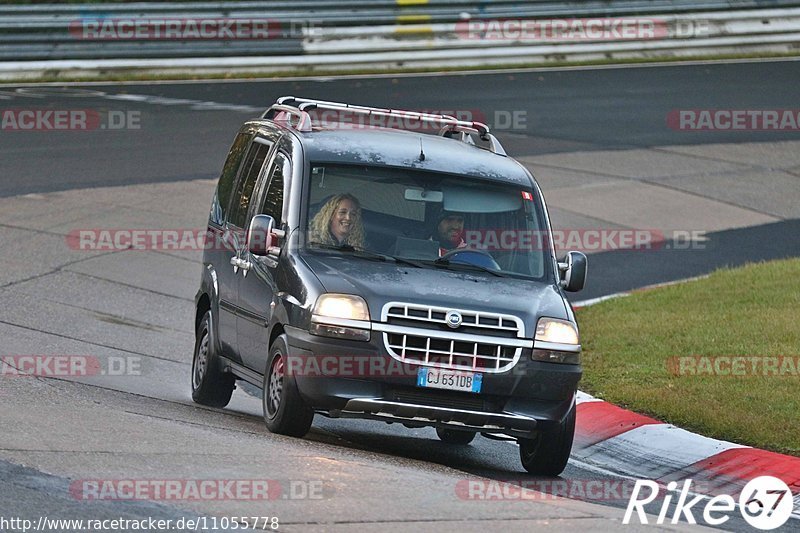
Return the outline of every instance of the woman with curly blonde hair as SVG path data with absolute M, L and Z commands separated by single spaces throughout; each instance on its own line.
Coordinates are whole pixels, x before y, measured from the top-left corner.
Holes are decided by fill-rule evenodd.
M 365 232 L 361 215 L 361 209 L 359 201 L 353 195 L 345 193 L 336 195 L 329 199 L 319 212 L 312 220 L 310 224 L 310 242 L 315 243 L 338 246 L 348 245 L 358 249 L 365 249 Z

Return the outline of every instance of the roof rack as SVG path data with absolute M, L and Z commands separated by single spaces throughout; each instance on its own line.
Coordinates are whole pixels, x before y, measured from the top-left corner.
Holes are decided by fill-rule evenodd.
M 308 132 L 312 130 L 312 121 L 310 115 L 306 112 L 301 110 L 296 107 L 281 103 L 281 99 L 276 103 L 271 106 L 263 113 L 262 118 L 267 119 L 281 120 L 282 119 L 286 120 L 288 125 L 292 125 L 289 122 L 289 117 L 294 115 L 297 119 L 297 125 L 293 127 L 299 131 Z
M 312 132 L 313 120 L 307 111 L 315 109 L 344 110 L 361 115 L 402 118 L 411 118 L 440 127 L 437 135 L 451 137 L 455 133 L 460 134 L 460 140 L 469 144 L 475 144 L 471 135 L 477 135 L 481 139 L 488 142 L 490 151 L 506 157 L 506 153 L 497 138 L 489 132 L 489 127 L 484 123 L 473 121 L 461 121 L 450 115 L 427 113 L 393 109 L 361 106 L 343 103 L 295 97 L 285 95 L 263 113 L 262 118 L 286 121 L 287 125 L 303 132 Z M 297 119 L 296 125 L 292 126 L 290 120 L 290 116 Z

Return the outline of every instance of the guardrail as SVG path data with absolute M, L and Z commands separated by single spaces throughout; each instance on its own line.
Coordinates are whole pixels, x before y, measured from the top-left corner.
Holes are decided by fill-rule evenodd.
M 234 2 L 0 5 L 0 76 L 40 64 L 41 68 L 89 70 L 97 68 L 198 69 L 212 71 L 375 67 L 507 64 L 571 60 L 737 53 L 757 51 L 800 53 L 800 1 L 780 0 L 701 1 L 675 0 L 623 0 L 556 2 L 536 0 L 362 0 L 355 4 L 332 0 Z M 612 32 L 593 34 L 598 27 L 581 26 L 577 33 L 572 25 L 594 21 L 612 27 L 620 18 L 637 25 L 641 33 L 628 36 Z M 224 24 L 232 24 L 244 33 L 235 33 Z M 544 28 L 548 21 L 562 26 Z M 647 33 L 649 23 L 656 34 Z

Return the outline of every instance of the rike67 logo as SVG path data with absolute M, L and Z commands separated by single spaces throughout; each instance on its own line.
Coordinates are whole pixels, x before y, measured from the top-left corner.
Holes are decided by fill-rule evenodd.
M 698 524 L 694 513 L 702 513 L 702 519 L 707 525 L 720 526 L 730 520 L 730 515 L 738 509 L 745 521 L 751 526 L 760 530 L 773 530 L 785 524 L 792 514 L 794 505 L 792 492 L 786 483 L 780 479 L 770 476 L 760 476 L 748 482 L 740 494 L 737 502 L 733 496 L 724 494 L 711 497 L 693 494 L 691 490 L 692 480 L 686 480 L 679 490 L 677 481 L 669 483 L 655 524 L 663 525 L 667 519 L 673 497 L 677 496 L 670 522 L 675 525 L 683 519 L 690 524 Z M 659 495 L 659 486 L 656 482 L 648 480 L 637 480 L 630 498 L 623 520 L 623 524 L 629 524 L 635 511 L 641 524 L 649 524 L 644 506 L 656 500 Z M 702 508 L 698 504 L 704 500 L 708 500 Z M 649 489 L 649 494 L 643 495 L 643 489 Z

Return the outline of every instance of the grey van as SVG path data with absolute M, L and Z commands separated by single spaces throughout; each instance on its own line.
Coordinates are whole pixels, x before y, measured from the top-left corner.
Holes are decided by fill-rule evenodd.
M 575 426 L 577 385 L 582 373 L 578 326 L 564 291 L 582 290 L 588 266 L 584 254 L 569 251 L 560 262 L 550 240 L 551 228 L 542 192 L 529 171 L 505 153 L 486 125 L 442 115 L 384 109 L 284 96 L 258 119 L 244 124 L 233 142 L 212 200 L 200 287 L 196 297 L 196 338 L 191 379 L 194 402 L 222 408 L 229 403 L 237 379 L 261 387 L 264 417 L 269 431 L 300 437 L 309 432 L 315 413 L 331 417 L 371 419 L 414 427 L 434 427 L 442 442 L 467 446 L 478 433 L 490 438 L 516 439 L 526 471 L 553 476 L 562 472 L 569 458 Z

